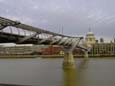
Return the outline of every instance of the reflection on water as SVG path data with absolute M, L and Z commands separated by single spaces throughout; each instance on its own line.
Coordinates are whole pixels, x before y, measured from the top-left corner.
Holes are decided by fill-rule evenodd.
M 76 86 L 76 69 L 69 69 L 67 70 L 68 69 L 64 70 L 64 84 L 63 82 L 64 86 Z
M 88 60 L 84 59 L 81 61 L 80 61 L 79 65 L 74 69 L 75 68 L 71 69 L 73 68 L 69 69 L 64 69 L 63 73 L 64 73 L 63 75 L 64 81 L 63 85 L 64 84 L 63 86 L 79 86 L 79 81 L 80 83 L 79 78 L 78 80 L 80 70 L 84 69 L 86 66 L 88 62 Z
M 84 69 L 87 68 L 87 65 L 89 61 L 89 59 L 85 59 L 81 60 L 78 66 L 79 71 L 80 69 Z
M 90 58 L 89 60 L 78 59 L 75 59 L 76 67 L 76 69 L 66 70 L 68 69 L 64 70 L 62 68 L 63 58 L 58 59 L 47 59 L 38 58 L 34 59 L 0 59 L 0 83 L 13 84 L 19 84 L 37 86 L 115 86 L 115 58 L 111 59 Z

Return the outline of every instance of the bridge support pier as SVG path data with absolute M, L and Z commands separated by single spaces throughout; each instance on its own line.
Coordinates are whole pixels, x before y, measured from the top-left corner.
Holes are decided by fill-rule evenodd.
M 74 56 L 73 58 L 73 53 L 70 51 L 66 52 L 65 52 L 64 56 L 63 67 L 65 69 L 73 69 L 77 66 L 75 66 Z
M 85 51 L 84 54 L 84 58 L 87 59 L 89 58 L 88 51 Z

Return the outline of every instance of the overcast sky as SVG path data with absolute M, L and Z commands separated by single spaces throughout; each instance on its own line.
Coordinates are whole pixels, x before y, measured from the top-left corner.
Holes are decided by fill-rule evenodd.
M 115 0 L 0 0 L 0 16 L 9 18 L 11 19 L 18 20 L 24 23 L 28 24 L 48 30 L 56 32 L 61 32 L 62 27 L 64 29 L 63 32 L 63 33 L 69 35 L 76 35 L 74 36 L 80 35 L 84 35 L 88 32 L 88 28 L 90 27 L 97 37 L 105 37 L 106 41 L 108 39 L 112 40 L 115 36 Z

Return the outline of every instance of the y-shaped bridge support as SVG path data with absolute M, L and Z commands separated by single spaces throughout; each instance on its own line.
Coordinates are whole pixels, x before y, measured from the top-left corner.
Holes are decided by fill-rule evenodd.
M 73 55 L 73 51 L 79 43 L 82 38 L 78 38 L 80 39 L 75 40 L 77 39 L 73 39 L 72 43 L 72 47 L 70 48 L 64 48 L 65 54 L 64 55 L 63 68 L 66 69 L 72 69 L 76 67 L 75 65 L 75 61 Z
M 72 67 L 72 69 L 76 67 L 75 65 L 75 61 L 73 55 L 74 54 L 70 51 L 65 51 L 63 64 L 63 68 L 66 69 L 71 69 Z
M 71 46 L 73 47 L 69 48 L 71 47 L 65 47 L 64 50 L 65 51 L 63 64 L 63 68 L 66 69 L 72 69 L 76 67 L 74 58 L 73 53 L 72 53 L 77 46 L 79 46 L 79 48 L 83 49 L 84 53 L 84 59 L 88 59 L 88 50 L 84 47 L 81 45 L 80 47 L 80 42 L 82 38 L 83 40 L 82 36 L 81 38 L 77 39 L 79 38 L 75 39 L 74 37 L 72 41 L 71 42 Z
M 84 51 L 84 58 L 87 59 L 88 59 L 89 55 L 88 57 L 88 51 Z

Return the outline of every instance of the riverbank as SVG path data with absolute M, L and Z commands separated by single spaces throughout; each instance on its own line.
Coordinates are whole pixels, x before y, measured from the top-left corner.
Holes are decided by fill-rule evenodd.
M 63 55 L 0 55 L 0 58 L 13 58 L 11 59 L 15 58 L 13 59 L 18 58 L 63 58 L 65 56 Z M 83 55 L 79 55 L 78 57 L 78 55 L 74 55 L 74 58 L 83 58 L 84 56 Z
M 0 58 L 63 58 L 65 56 L 63 55 L 0 55 Z M 107 57 L 111 58 L 109 57 L 115 57 L 115 55 L 89 55 L 89 58 L 106 58 L 104 57 L 109 58 Z M 83 55 L 74 55 L 74 58 L 83 58 L 85 56 Z
M 40 58 L 38 57 L 43 58 L 63 58 L 65 56 L 63 55 L 0 55 L 0 58 Z M 108 57 L 115 57 L 115 55 L 88 55 L 90 59 L 91 58 L 97 58 L 100 57 L 98 58 L 103 57 L 101 58 Z M 83 55 L 74 55 L 74 58 L 83 58 L 85 56 Z
M 37 55 L 38 57 L 47 58 L 63 58 L 65 56 L 63 55 Z M 115 57 L 115 55 L 89 55 L 89 58 L 98 58 L 103 57 L 101 58 L 110 57 Z M 83 58 L 85 56 L 83 55 L 74 55 L 74 58 Z
M 18 58 L 36 58 L 38 56 L 32 55 L 0 55 L 1 60 L 3 57 L 3 59 L 6 58 L 13 58 L 11 59 L 15 58 L 13 59 Z

